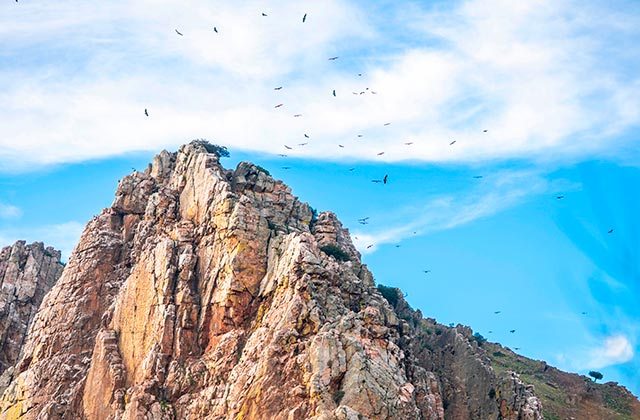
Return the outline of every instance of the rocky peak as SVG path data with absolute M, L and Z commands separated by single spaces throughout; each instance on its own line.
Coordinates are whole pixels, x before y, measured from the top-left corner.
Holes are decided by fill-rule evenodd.
M 234 171 L 221 167 L 219 149 L 200 140 L 183 146 L 176 153 L 160 152 L 146 171 L 129 174 L 119 183 L 113 205 L 90 221 L 58 282 L 44 300 L 15 368 L 15 376 L 0 400 L 0 413 L 6 418 L 171 419 L 175 418 L 356 419 L 365 418 L 442 419 L 494 418 L 511 419 L 541 419 L 540 402 L 516 377 L 498 378 L 466 329 L 444 329 L 404 307 L 401 295 L 392 302 L 379 291 L 345 229 L 332 212 L 317 214 L 259 166 L 242 161 Z
M 12 375 L 12 368 L 18 359 L 30 324 L 44 297 L 58 279 L 63 269 L 60 252 L 39 242 L 27 245 L 25 241 L 18 241 L 13 245 L 0 249 L 0 390 L 3 390 Z

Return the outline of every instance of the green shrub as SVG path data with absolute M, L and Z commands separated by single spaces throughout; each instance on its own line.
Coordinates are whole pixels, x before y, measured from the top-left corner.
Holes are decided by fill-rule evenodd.
M 229 157 L 230 155 L 228 149 L 224 146 L 217 145 L 211 143 L 205 139 L 196 139 L 193 143 L 198 143 L 204 147 L 208 153 L 217 154 L 218 158 L 223 157 Z
M 377 287 L 378 290 L 382 295 L 389 303 L 392 307 L 396 307 L 399 297 L 399 293 L 400 293 L 399 289 L 385 286 L 380 284 Z
M 320 250 L 329 256 L 333 256 L 336 260 L 341 261 L 351 261 L 349 255 L 339 247 L 333 244 L 329 244 L 321 247 Z
M 263 167 L 259 165 L 255 165 L 258 170 L 259 171 L 264 173 L 268 176 L 270 176 L 271 175 L 269 171 Z
M 473 338 L 477 343 L 480 347 L 481 346 L 487 342 L 487 339 L 479 333 L 475 333 L 473 336 Z
M 340 403 L 345 394 L 346 393 L 342 390 L 338 390 L 334 392 L 333 397 L 334 400 L 337 405 L 340 405 Z

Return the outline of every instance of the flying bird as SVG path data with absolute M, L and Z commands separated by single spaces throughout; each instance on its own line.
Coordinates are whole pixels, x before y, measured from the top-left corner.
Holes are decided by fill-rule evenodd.
M 491 330 L 487 332 L 490 334 L 494 332 Z
M 354 168 L 350 168 L 349 171 L 353 171 L 356 169 Z
M 455 140 L 453 141 L 449 144 L 450 146 L 456 143 L 458 141 Z
M 518 351 L 519 350 L 522 348 L 518 347 L 514 347 L 514 350 Z
M 183 36 L 183 34 L 176 29 L 175 28 L 175 32 L 180 36 Z
M 381 152 L 377 154 L 379 156 L 384 155 L 385 152 Z
M 584 315 L 587 315 L 587 312 L 583 312 L 580 314 Z
M 483 177 L 482 175 L 478 175 L 473 177 L 475 179 L 482 179 Z
M 283 166 L 282 169 L 287 170 L 292 168 L 288 166 Z
M 427 274 L 431 272 L 431 270 L 424 270 L 424 273 Z
M 515 333 L 516 331 L 517 330 L 514 329 L 510 330 L 510 333 Z
M 366 221 L 360 220 L 359 223 L 363 225 L 365 225 L 369 223 Z
M 299 143 L 298 145 L 300 146 L 304 146 L 308 144 L 307 142 L 303 143 Z
M 366 217 L 358 219 L 358 221 L 366 221 L 371 217 Z
M 284 145 L 285 148 L 289 150 L 292 150 L 292 147 L 288 146 L 289 145 Z
M 306 134 L 304 134 L 305 139 L 306 138 L 311 138 Z
M 362 73 L 358 73 L 358 76 L 362 76 Z
M 364 136 L 362 134 L 358 134 L 357 137 L 360 138 Z
M 366 247 L 368 249 L 369 249 L 373 247 L 373 244 L 371 244 Z
M 267 15 L 267 14 L 263 12 L 262 15 L 262 16 L 266 17 Z
M 614 232 L 614 229 L 610 229 L 608 232 L 608 234 L 610 234 Z
M 302 22 L 304 23 L 306 22 L 307 14 L 304 14 L 303 19 L 302 17 Z
M 336 97 L 336 91 L 334 88 L 333 92 L 333 96 Z
M 285 104 L 279 104 L 274 107 L 275 108 L 279 108 L 283 106 Z
M 556 196 L 556 199 L 560 200 L 565 198 L 564 195 L 560 195 Z
M 414 143 L 412 142 L 407 142 L 403 144 L 407 145 L 411 145 Z
M 145 108 L 144 112 L 147 117 L 149 116 L 148 112 L 149 111 Z
M 217 27 L 214 27 L 214 32 L 218 33 Z
M 278 156 L 282 157 L 286 157 L 289 155 L 285 154 L 278 154 Z
M 486 133 L 489 131 L 486 129 L 482 131 L 485 133 Z
M 382 183 L 382 180 L 371 180 L 371 182 L 376 183 Z
M 387 123 L 385 123 L 384 126 L 388 126 L 392 123 L 389 122 Z
M 374 91 L 371 91 L 371 93 L 375 95 L 376 94 L 378 93 Z
M 344 148 L 344 145 L 340 144 L 337 145 L 341 148 Z
M 338 59 L 339 57 L 337 56 L 332 57 L 328 58 L 329 61 L 334 61 Z
M 280 90 L 284 87 L 280 86 L 275 88 L 273 89 L 275 90 Z
M 301 114 L 295 114 L 294 117 L 300 117 L 303 115 Z
M 494 314 L 499 314 L 502 312 L 500 311 L 495 311 Z
M 383 179 L 383 183 L 386 184 L 387 184 L 388 180 L 388 176 L 386 173 Z

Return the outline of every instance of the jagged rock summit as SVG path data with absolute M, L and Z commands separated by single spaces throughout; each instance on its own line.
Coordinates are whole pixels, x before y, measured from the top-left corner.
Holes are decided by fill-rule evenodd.
M 11 379 L 0 400 L 0 417 L 11 419 L 398 419 L 541 419 L 541 404 L 532 387 L 523 384 L 514 372 L 499 377 L 467 327 L 444 328 L 405 308 L 401 295 L 383 297 L 340 221 L 331 213 L 318 214 L 291 194 L 291 190 L 260 167 L 243 162 L 233 171 L 220 166 L 219 149 L 200 140 L 181 147 L 177 153 L 161 152 L 145 172 L 135 172 L 120 181 L 113 204 L 88 224 L 60 279 L 46 296 L 30 328 Z
M 60 260 L 61 256 L 60 252 L 39 242 L 27 245 L 25 241 L 18 241 L 13 245 L 0 249 L 0 390 L 4 389 L 12 377 L 13 367 L 19 358 L 22 347 L 27 335 L 28 328 L 38 309 L 45 295 L 51 288 L 62 273 L 63 265 Z

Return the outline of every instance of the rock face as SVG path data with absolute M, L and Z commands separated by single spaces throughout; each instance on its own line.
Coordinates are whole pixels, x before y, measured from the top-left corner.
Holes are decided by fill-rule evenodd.
M 466 327 L 444 328 L 410 310 L 399 294 L 382 296 L 344 228 L 331 212 L 315 216 L 309 205 L 299 202 L 287 187 L 253 164 L 242 163 L 234 170 L 224 170 L 212 145 L 195 141 L 175 153 L 161 152 L 144 173 L 135 172 L 121 180 L 113 204 L 88 224 L 59 281 L 45 298 L 15 365 L 13 379 L 0 400 L 0 417 L 28 419 L 389 419 L 541 419 L 541 403 L 514 373 L 499 378 Z
M 20 355 L 22 347 L 27 335 L 27 331 L 45 295 L 51 288 L 60 276 L 64 267 L 60 261 L 61 253 L 50 247 L 45 248 L 43 244 L 39 242 L 28 245 L 23 241 L 18 241 L 14 245 L 0 250 L 0 392 L 11 379 L 13 367 Z

